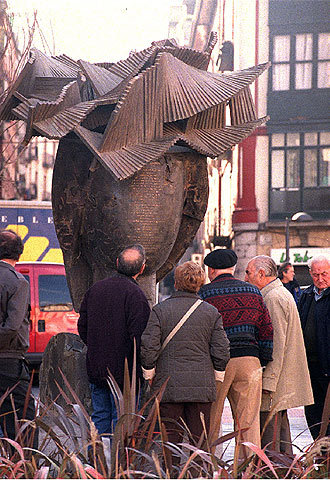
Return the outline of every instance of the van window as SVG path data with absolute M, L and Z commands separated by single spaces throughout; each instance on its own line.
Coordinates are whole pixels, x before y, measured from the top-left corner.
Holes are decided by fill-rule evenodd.
M 39 306 L 41 311 L 71 311 L 73 307 L 65 275 L 39 275 L 39 281 L 38 279 L 39 289 Z

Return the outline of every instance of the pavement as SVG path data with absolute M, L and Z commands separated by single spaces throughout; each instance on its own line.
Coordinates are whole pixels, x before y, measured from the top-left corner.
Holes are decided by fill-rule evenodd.
M 308 428 L 305 417 L 303 407 L 293 408 L 288 410 L 288 414 L 290 425 L 292 442 L 293 444 L 293 453 L 296 454 L 300 452 L 310 445 L 313 441 Z M 233 431 L 233 420 L 229 403 L 227 399 L 226 400 L 222 420 L 222 436 Z M 235 444 L 233 439 L 229 442 L 225 442 L 223 450 L 224 452 L 223 460 L 231 460 L 234 456 L 234 448 Z

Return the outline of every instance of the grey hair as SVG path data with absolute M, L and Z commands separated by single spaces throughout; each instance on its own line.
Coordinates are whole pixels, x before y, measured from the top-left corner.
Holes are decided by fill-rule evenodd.
M 321 254 L 313 257 L 308 261 L 308 266 L 311 271 L 311 269 L 314 263 L 318 263 L 325 262 L 330 266 L 330 259 L 326 256 Z
M 277 277 L 277 267 L 275 262 L 271 257 L 264 255 L 260 255 L 255 257 L 251 260 L 254 262 L 254 266 L 256 271 L 257 272 L 262 269 L 265 271 L 265 276 L 268 277 Z
M 234 266 L 228 267 L 224 269 L 220 269 L 218 270 L 222 270 L 231 271 L 232 273 L 232 275 L 234 275 L 237 265 L 236 263 Z

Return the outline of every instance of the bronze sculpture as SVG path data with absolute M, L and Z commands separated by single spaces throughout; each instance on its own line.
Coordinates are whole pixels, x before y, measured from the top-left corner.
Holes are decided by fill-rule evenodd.
M 216 37 L 213 33 L 204 52 L 178 46 L 174 40 L 154 41 L 151 46 L 141 52 L 133 53 L 125 60 L 115 63 L 91 64 L 81 60 L 75 61 L 66 56 L 50 57 L 32 49 L 30 58 L 10 90 L 0 109 L 0 119 L 10 120 L 19 119 L 26 122 L 25 144 L 35 135 L 60 140 L 53 176 L 53 215 L 58 238 L 63 252 L 67 276 L 75 308 L 79 309 L 83 294 L 93 282 L 112 274 L 117 253 L 127 244 L 141 242 L 147 250 L 147 267 L 141 282 L 151 298 L 156 281 L 160 280 L 173 268 L 193 239 L 204 216 L 207 206 L 208 186 L 206 157 L 221 156 L 247 136 L 267 119 L 257 119 L 249 86 L 269 65 L 264 64 L 241 71 L 218 74 L 206 72 Z M 226 116 L 227 105 L 230 111 L 230 124 Z

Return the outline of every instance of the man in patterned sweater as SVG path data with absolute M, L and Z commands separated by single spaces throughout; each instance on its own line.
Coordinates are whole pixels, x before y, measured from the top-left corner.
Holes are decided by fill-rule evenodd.
M 238 443 L 249 441 L 260 447 L 260 425 L 259 414 L 261 401 L 262 383 L 262 367 L 272 360 L 273 338 L 273 330 L 269 313 L 264 303 L 259 289 L 249 283 L 233 278 L 238 255 L 231 249 L 216 249 L 205 257 L 204 264 L 208 266 L 208 275 L 211 283 L 204 285 L 199 292 L 201 298 L 216 307 L 222 316 L 224 328 L 230 343 L 230 360 L 226 369 L 223 382 L 217 382 L 217 399 L 213 406 L 211 414 L 211 422 L 212 428 L 210 442 L 214 442 L 218 438 L 224 402 L 226 397 L 229 398 L 236 429 L 241 431 L 237 439 Z M 240 459 L 248 455 L 249 449 L 241 447 L 240 452 Z

